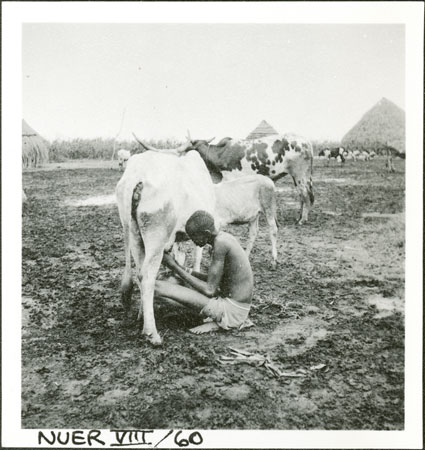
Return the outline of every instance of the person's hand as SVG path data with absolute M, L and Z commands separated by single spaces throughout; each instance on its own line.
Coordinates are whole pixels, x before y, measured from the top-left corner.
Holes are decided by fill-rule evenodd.
M 164 253 L 162 261 L 163 264 L 172 269 L 172 268 L 176 267 L 177 263 L 173 257 L 170 253 Z

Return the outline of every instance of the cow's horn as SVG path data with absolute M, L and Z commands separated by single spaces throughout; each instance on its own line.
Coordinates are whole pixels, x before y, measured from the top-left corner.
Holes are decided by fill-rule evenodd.
M 215 138 L 214 136 L 213 138 L 212 138 L 208 140 L 205 141 L 208 143 L 208 144 L 212 142 Z
M 136 140 L 145 150 L 158 151 L 157 149 L 144 142 L 138 138 L 137 137 L 133 131 L 132 133 L 133 135 Z

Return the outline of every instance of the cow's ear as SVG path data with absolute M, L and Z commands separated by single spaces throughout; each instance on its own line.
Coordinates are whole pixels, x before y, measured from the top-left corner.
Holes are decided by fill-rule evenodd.
M 218 147 L 222 147 L 226 145 L 227 145 L 228 142 L 232 140 L 232 138 L 228 137 L 224 137 L 226 138 L 222 138 L 216 145 Z

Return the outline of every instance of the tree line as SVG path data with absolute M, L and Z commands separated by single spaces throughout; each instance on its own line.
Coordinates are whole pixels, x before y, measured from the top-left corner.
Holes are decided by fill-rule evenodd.
M 105 138 L 85 139 L 78 138 L 70 140 L 55 140 L 50 143 L 49 148 L 49 162 L 63 162 L 68 160 L 89 159 L 110 160 L 113 154 L 115 145 L 115 159 L 117 159 L 116 152 L 122 148 L 128 150 L 133 154 L 141 152 L 141 146 L 135 141 L 122 140 L 116 141 L 112 138 L 104 139 Z M 160 140 L 145 140 L 150 145 L 160 149 L 165 148 L 177 148 L 182 143 L 172 139 Z

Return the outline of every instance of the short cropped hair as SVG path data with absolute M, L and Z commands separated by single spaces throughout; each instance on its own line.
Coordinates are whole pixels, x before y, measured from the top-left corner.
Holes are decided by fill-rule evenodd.
M 189 236 L 197 232 L 202 232 L 207 231 L 213 232 L 215 229 L 214 218 L 206 211 L 199 210 L 192 214 L 186 223 L 185 228 L 186 232 Z

